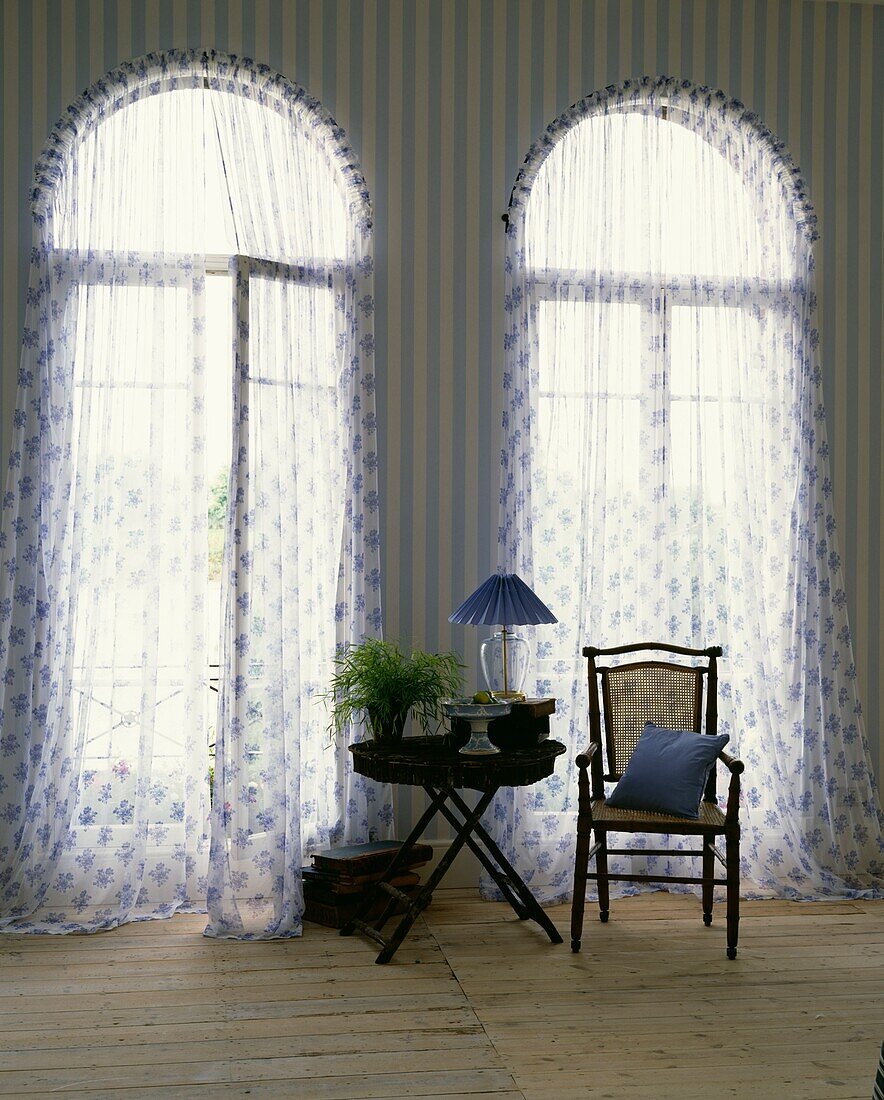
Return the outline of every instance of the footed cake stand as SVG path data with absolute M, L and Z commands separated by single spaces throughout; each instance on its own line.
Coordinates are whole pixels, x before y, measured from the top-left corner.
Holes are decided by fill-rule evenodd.
M 470 724 L 471 736 L 469 742 L 458 750 L 463 755 L 484 755 L 496 753 L 500 751 L 488 738 L 488 726 L 490 721 L 510 714 L 512 702 L 495 702 L 488 704 L 478 704 L 466 699 L 451 699 L 441 701 L 441 708 L 446 717 L 465 720 Z

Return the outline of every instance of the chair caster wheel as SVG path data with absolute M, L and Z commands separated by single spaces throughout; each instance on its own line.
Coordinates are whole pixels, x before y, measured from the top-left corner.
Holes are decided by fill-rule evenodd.
M 599 914 L 599 918 L 602 923 L 607 923 L 609 916 L 609 910 L 601 910 Z
M 581 940 L 577 939 L 571 939 L 571 948 L 572 952 L 576 953 L 580 951 L 581 944 Z
M 711 926 L 712 922 L 712 915 L 703 913 L 703 919 L 704 925 L 707 927 Z
M 737 947 L 727 947 L 727 957 L 730 961 L 736 959 L 737 955 Z

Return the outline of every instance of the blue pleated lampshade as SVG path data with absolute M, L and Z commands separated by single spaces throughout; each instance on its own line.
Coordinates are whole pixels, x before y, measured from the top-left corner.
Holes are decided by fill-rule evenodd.
M 558 622 L 555 616 L 516 573 L 499 573 L 487 578 L 448 618 L 453 623 L 476 625 L 532 625 Z

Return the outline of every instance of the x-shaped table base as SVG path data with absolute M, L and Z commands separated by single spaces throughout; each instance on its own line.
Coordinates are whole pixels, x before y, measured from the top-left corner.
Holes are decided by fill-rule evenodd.
M 532 919 L 540 925 L 553 943 L 562 943 L 562 938 L 525 883 L 481 824 L 481 817 L 491 803 L 498 788 L 483 791 L 475 808 L 471 810 L 455 788 L 435 786 L 424 782 L 423 787 L 429 796 L 430 803 L 388 868 L 383 881 L 376 884 L 355 916 L 341 930 L 341 935 L 350 935 L 358 929 L 383 946 L 375 961 L 382 965 L 390 960 L 422 911 L 430 902 L 432 895 L 460 851 L 465 845 L 474 853 L 496 883 L 504 897 L 521 920 Z M 430 877 L 414 896 L 409 896 L 390 884 L 390 880 L 408 867 L 409 854 L 437 813 L 441 813 L 455 830 L 455 836 Z M 381 893 L 390 898 L 379 918 L 371 924 L 365 919 Z M 384 935 L 382 929 L 394 914 L 397 904 L 406 905 L 406 910 L 390 935 Z

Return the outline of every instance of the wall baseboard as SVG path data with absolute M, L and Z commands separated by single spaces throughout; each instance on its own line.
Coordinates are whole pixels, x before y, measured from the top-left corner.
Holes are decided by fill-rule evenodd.
M 468 848 L 464 846 L 458 854 L 439 885 L 439 889 L 478 889 L 479 877 L 481 866 L 478 860 Z M 418 868 L 423 883 L 427 881 L 450 846 L 450 840 L 433 840 L 427 842 L 433 847 L 433 856 L 430 862 Z

